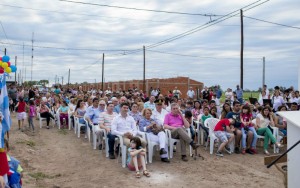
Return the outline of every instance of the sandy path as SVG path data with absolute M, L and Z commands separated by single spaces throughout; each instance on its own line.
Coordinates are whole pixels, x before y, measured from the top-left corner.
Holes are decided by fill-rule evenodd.
M 106 158 L 104 152 L 97 150 L 93 150 L 91 145 L 87 140 L 82 137 L 80 139 L 75 136 L 74 132 L 69 130 L 63 131 L 52 128 L 48 131 L 44 126 L 41 130 L 38 126 L 38 120 L 35 124 L 37 132 L 33 134 L 28 131 L 22 132 L 18 131 L 14 123 L 10 134 L 11 154 L 21 161 L 24 171 L 24 187 L 71 187 L 157 187 L 219 187 L 253 187 L 283 187 L 282 178 L 281 174 L 274 168 L 268 170 L 263 164 L 263 154 L 253 155 L 226 155 L 222 158 L 211 155 L 201 147 L 200 151 L 206 160 L 197 159 L 195 162 L 191 157 L 188 163 L 180 161 L 180 153 L 176 153 L 170 164 L 160 163 L 158 154 L 153 158 L 153 163 L 147 166 L 152 176 L 149 178 L 143 177 L 137 180 L 134 176 L 134 172 L 129 172 L 128 170 L 121 167 L 121 163 L 117 163 L 117 160 L 110 160 Z

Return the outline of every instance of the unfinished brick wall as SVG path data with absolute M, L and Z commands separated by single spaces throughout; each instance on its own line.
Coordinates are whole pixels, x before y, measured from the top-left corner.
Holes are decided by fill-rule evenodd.
M 194 88 L 192 89 L 196 92 L 197 89 L 201 91 L 205 85 L 201 82 L 199 82 L 188 77 L 176 77 L 174 78 L 160 79 L 156 78 L 150 79 L 146 79 L 146 89 L 148 96 L 150 93 L 150 88 L 160 88 L 161 92 L 163 95 L 167 95 L 169 90 L 173 91 L 176 86 L 182 93 L 182 98 L 187 98 L 186 94 L 190 86 Z M 104 83 L 104 90 L 105 90 L 109 87 L 114 91 L 118 90 L 120 88 L 123 90 L 128 90 L 128 88 L 132 88 L 136 87 L 140 90 L 144 89 L 143 88 L 143 80 L 130 80 L 128 81 L 124 81 L 112 82 Z M 83 88 L 85 91 L 90 89 L 91 88 L 101 89 L 102 85 L 101 83 L 95 83 L 93 84 L 81 84 Z

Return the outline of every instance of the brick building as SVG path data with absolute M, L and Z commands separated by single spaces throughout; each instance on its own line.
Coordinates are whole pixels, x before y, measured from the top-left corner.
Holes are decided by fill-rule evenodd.
M 161 79 L 158 78 L 146 79 L 146 85 L 145 87 L 148 94 L 149 94 L 151 88 L 160 88 L 162 94 L 167 95 L 169 90 L 173 91 L 176 86 L 181 92 L 183 98 L 186 98 L 186 94 L 190 86 L 193 87 L 194 92 L 201 91 L 203 88 L 204 84 L 195 80 L 191 79 L 188 77 L 177 77 L 173 78 Z M 105 90 L 109 87 L 114 91 L 118 90 L 120 88 L 123 90 L 127 90 L 130 88 L 137 88 L 140 90 L 144 89 L 143 88 L 143 80 L 127 80 L 129 81 L 124 81 L 108 82 L 104 83 L 104 90 Z M 93 87 L 97 89 L 101 89 L 101 84 L 103 83 L 99 82 L 101 83 L 87 84 L 81 84 L 83 88 L 83 90 L 87 90 Z

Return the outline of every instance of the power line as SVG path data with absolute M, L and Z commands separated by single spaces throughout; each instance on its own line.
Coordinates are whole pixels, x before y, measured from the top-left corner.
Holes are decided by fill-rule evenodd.
M 175 36 L 164 40 L 153 44 L 148 46 L 146 46 L 147 49 L 152 48 L 168 43 L 173 41 L 184 37 L 192 34 L 199 31 L 217 24 L 218 23 L 222 22 L 239 14 L 240 9 L 239 9 L 225 15 L 221 17 L 211 21 L 207 23 L 192 29 Z M 248 8 L 249 9 L 244 10 L 244 12 L 256 7 L 260 5 L 269 1 L 271 0 L 267 0 L 257 5 L 254 5 L 257 3 L 261 1 L 262 0 L 259 0 L 241 8 L 242 9 Z M 239 12 L 235 14 L 234 14 L 235 12 Z M 233 14 L 235 15 L 230 15 Z M 249 8 L 247 7 L 251 7 Z M 252 6 L 253 5 L 255 6 Z
M 0 19 L 0 23 L 4 34 L 7 41 L 8 41 L 8 38 L 4 27 Z M 4 48 L 6 47 L 2 44 L 2 45 Z M 4 53 L 4 50 L 3 51 Z
M 105 16 L 89 14 L 77 13 L 71 12 L 57 11 L 53 10 L 39 9 L 26 7 L 11 5 L 4 4 L 0 4 L 0 6 L 4 6 L 13 8 L 24 9 L 38 11 L 47 12 L 63 14 L 72 15 L 87 16 L 94 17 L 98 17 L 112 19 L 116 19 L 131 20 L 147 22 L 164 23 L 180 24 L 187 25 L 197 25 L 200 23 L 191 23 L 175 22 L 160 20 L 155 20 L 137 19 L 132 18 L 118 17 Z
M 232 57 L 228 57 L 212 56 L 203 56 L 191 55 L 183 54 L 168 52 L 161 51 L 155 50 L 148 50 L 146 51 L 153 52 L 162 54 L 173 55 L 187 57 L 201 58 L 212 59 L 235 59 L 235 60 L 239 58 L 239 57 L 234 58 Z M 256 57 L 258 58 L 245 58 L 248 59 L 258 59 L 261 57 Z
M 157 10 L 151 9 L 147 9 L 131 7 L 117 6 L 112 5 L 98 4 L 95 3 L 79 2 L 67 0 L 60 0 L 60 1 L 72 3 L 88 5 L 98 6 L 105 7 L 113 8 L 124 9 L 139 11 L 156 12 L 160 13 L 177 14 L 183 15 L 198 16 L 213 17 L 217 16 L 221 16 L 222 15 L 209 14 L 191 13 L 182 12 L 172 11 Z
M 97 49 L 81 48 L 75 48 L 63 47 L 59 47 L 43 46 L 35 45 L 32 47 L 38 48 L 55 49 L 63 50 L 76 51 L 94 51 L 98 52 L 107 51 L 130 51 L 130 50 L 114 49 L 109 49 L 107 50 L 103 49 Z M 12 43 L 6 42 L 0 42 L 2 44 L 7 44 L 17 46 L 23 46 L 23 44 Z M 24 46 L 31 47 L 33 46 L 28 44 L 29 45 L 24 44 Z
M 243 17 L 250 19 L 262 22 L 276 25 L 290 28 L 299 29 L 300 29 L 300 27 L 292 26 L 284 24 L 273 22 L 260 19 L 248 16 L 243 15 L 245 16 Z
M 192 34 L 199 31 L 212 26 L 218 23 L 222 22 L 239 14 L 240 9 L 239 9 L 225 15 L 221 17 L 204 24 L 187 31 L 177 35 L 169 38 L 150 45 L 146 46 L 146 49 L 150 49 L 179 39 Z M 260 3 L 259 2 L 263 0 L 259 0 L 240 8 L 242 9 L 246 9 L 244 12 L 261 5 L 269 1 L 271 0 L 266 0 Z M 114 54 L 108 56 L 119 56 L 131 54 L 140 52 L 144 49 L 136 49 L 138 50 L 133 50 L 130 52 L 126 54 L 127 53 L 119 54 Z

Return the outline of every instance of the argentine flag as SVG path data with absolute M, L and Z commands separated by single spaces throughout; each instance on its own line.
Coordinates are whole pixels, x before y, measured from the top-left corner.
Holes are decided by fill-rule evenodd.
M 0 148 L 4 148 L 4 136 L 6 132 L 10 130 L 11 122 L 9 107 L 9 100 L 7 90 L 6 82 L 6 78 L 4 78 L 8 75 L 5 73 L 0 75 L 0 87 L 1 91 L 0 98 L 0 111 L 2 118 L 2 126 L 0 123 Z

